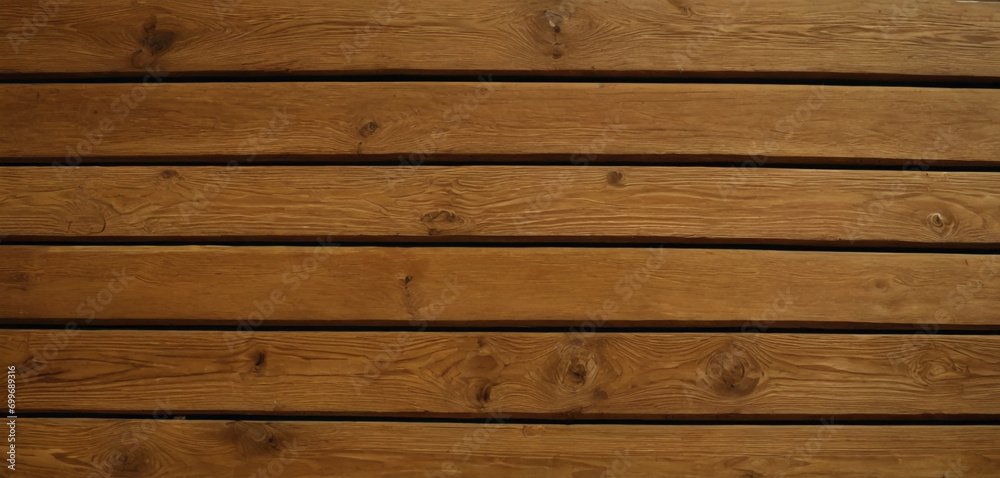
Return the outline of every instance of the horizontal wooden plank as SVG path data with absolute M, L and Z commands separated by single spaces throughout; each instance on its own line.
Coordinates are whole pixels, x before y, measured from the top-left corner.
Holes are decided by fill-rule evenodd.
M 601 156 L 669 160 L 736 160 L 753 167 L 770 162 L 835 162 L 908 164 L 919 169 L 929 164 L 997 164 L 1000 160 L 1000 89 L 890 88 L 778 85 L 680 84 L 501 83 L 494 82 L 328 83 L 158 83 L 154 79 L 145 84 L 0 84 L 0 110 L 18 113 L 0 117 L 0 158 L 19 162 L 47 160 L 73 165 L 101 158 L 132 161 L 228 158 L 244 165 L 259 159 L 309 158 L 319 160 L 399 159 L 404 168 L 423 163 L 429 156 L 477 161 L 499 156 L 529 160 L 547 158 L 581 165 Z
M 915 478 L 966 477 L 993 477 L 1000 464 L 999 426 L 848 426 L 828 422 L 811 426 L 748 426 L 546 425 L 504 424 L 504 415 L 499 415 L 489 424 L 361 422 L 56 419 L 18 419 L 18 474 L 25 476 L 87 476 L 91 474 L 187 477 L 214 476 L 280 476 L 286 478 L 321 478 L 336 470 L 338 476 L 361 478 L 412 476 L 430 477 L 463 476 L 506 478 L 512 476 L 542 476 L 555 478 L 667 476 L 680 478 L 772 476 L 909 477 Z
M 387 241 L 495 240 L 591 241 L 595 240 L 864 245 L 937 245 L 1000 246 L 1000 173 L 945 173 L 827 170 L 762 169 L 748 172 L 738 168 L 640 167 L 479 166 L 402 168 L 349 166 L 335 167 L 119 167 L 0 167 L 0 230 L 11 240 L 311 240 L 319 236 L 342 240 Z
M 990 2 L 902 2 L 895 0 L 839 0 L 821 3 L 780 0 L 710 2 L 706 0 L 617 0 L 597 2 L 574 0 L 542 2 L 522 0 L 375 0 L 361 4 L 344 0 L 227 0 L 211 3 L 194 0 L 162 0 L 154 5 L 123 0 L 47 3 L 43 7 L 34 0 L 11 0 L 0 14 L 0 29 L 8 34 L 0 53 L 0 75 L 142 75 L 146 66 L 159 65 L 179 76 L 253 73 L 278 75 L 395 73 L 416 74 L 464 74 L 482 72 L 541 75 L 701 76 L 944 77 L 1000 78 L 1000 14 Z
M 2 362 L 18 367 L 18 411 L 25 412 L 151 413 L 167 400 L 178 414 L 235 413 L 364 416 L 483 417 L 498 411 L 521 418 L 659 419 L 817 419 L 822 416 L 889 419 L 921 417 L 1000 417 L 1000 336 L 924 335 L 746 334 L 503 333 L 363 332 L 90 331 L 12 330 L 0 337 Z
M 431 326 L 477 326 L 578 325 L 586 321 L 615 326 L 657 326 L 666 325 L 733 326 L 753 330 L 780 327 L 918 327 L 929 329 L 997 328 L 1000 305 L 1000 261 L 995 255 L 862 253 L 646 248 L 473 248 L 138 246 L 24 246 L 0 245 L 0 318 L 7 323 L 61 323 L 68 319 L 107 324 L 228 324 L 265 318 L 268 324 L 405 325 L 428 321 Z

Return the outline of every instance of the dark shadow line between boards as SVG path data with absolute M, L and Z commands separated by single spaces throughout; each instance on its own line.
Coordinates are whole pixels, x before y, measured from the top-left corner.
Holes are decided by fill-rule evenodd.
M 161 411 L 155 416 L 151 413 L 49 412 L 20 412 L 17 417 L 27 419 L 102 419 L 129 420 L 234 421 L 299 422 L 375 422 L 469 424 L 484 424 L 485 420 L 497 425 L 614 425 L 689 426 L 822 426 L 826 424 L 855 426 L 1000 426 L 1000 417 L 965 416 L 931 417 L 920 415 L 901 415 L 891 418 L 860 418 L 856 415 L 848 415 L 844 418 L 839 418 L 838 414 L 817 415 L 815 419 L 796 418 L 782 419 L 749 416 L 693 419 L 689 418 L 664 419 L 564 418 L 517 418 L 487 417 L 489 411 L 484 412 L 482 417 L 424 417 L 373 415 L 267 414 L 211 413 L 183 413 L 165 414 Z

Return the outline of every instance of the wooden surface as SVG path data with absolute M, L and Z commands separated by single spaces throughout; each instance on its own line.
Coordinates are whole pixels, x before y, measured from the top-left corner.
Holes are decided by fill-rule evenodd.
M 475 248 L 137 246 L 0 246 L 0 316 L 5 323 L 63 323 L 70 319 L 91 324 L 229 324 L 266 315 L 267 324 L 393 325 L 478 326 L 578 325 L 589 320 L 599 326 L 726 326 L 758 331 L 790 326 L 904 328 L 919 330 L 997 328 L 1000 324 L 1000 259 L 994 255 L 954 254 L 917 254 L 645 248 Z
M 292 414 L 350 416 L 486 417 L 497 410 L 518 418 L 601 419 L 815 419 L 832 415 L 843 418 L 1000 417 L 1000 336 L 991 336 L 784 334 L 479 333 L 351 332 L 83 331 L 65 334 L 58 351 L 46 357 L 43 347 L 54 340 L 51 330 L 17 330 L 0 336 L 2 363 L 16 364 L 22 377 L 18 405 L 20 412 L 155 412 L 158 401 L 169 401 L 176 414 L 224 413 L 281 415 Z
M 0 229 L 12 240 L 232 240 L 311 241 L 320 236 L 338 240 L 483 241 L 535 240 L 592 241 L 604 240 L 863 245 L 939 245 L 1000 246 L 1000 173 L 976 173 L 776 169 L 743 170 L 738 168 L 474 166 L 405 168 L 367 167 L 88 167 L 84 168 L 0 167 Z
M 103 472 L 113 476 L 178 477 L 225 477 L 280 476 L 287 478 L 327 478 L 332 469 L 343 477 L 456 476 L 503 478 L 514 476 L 542 476 L 555 478 L 668 476 L 681 478 L 722 477 L 806 476 L 939 478 L 961 476 L 965 478 L 993 477 L 1000 464 L 1000 446 L 996 440 L 1000 426 L 846 426 L 834 421 L 802 426 L 706 426 L 538 425 L 498 424 L 506 419 L 501 413 L 490 424 L 330 422 L 289 422 L 161 420 L 33 419 L 20 420 L 23 431 L 18 444 L 24 447 L 18 476 L 80 476 Z
M 997 1 L 802 0 L 478 0 L 155 0 L 8 0 L 0 12 L 0 367 L 8 371 L 7 414 L 16 416 L 0 477 L 170 477 L 295 478 L 328 476 L 441 478 L 802 477 L 1000 478 L 1000 29 Z
M 274 1 L 264 0 L 167 0 L 149 4 L 116 0 L 64 2 L 55 10 L 42 10 L 36 0 L 11 0 L 0 13 L 0 29 L 25 39 L 0 44 L 0 75 L 37 76 L 143 76 L 147 66 L 158 65 L 178 76 L 248 74 L 291 75 L 318 74 L 474 74 L 483 72 L 532 75 L 786 77 L 915 78 L 1000 78 L 1000 14 L 991 2 L 926 2 L 843 0 L 805 3 L 793 0 L 722 1 L 688 0 L 539 1 L 529 0 L 377 0 L 363 3 L 325 0 Z M 37 29 L 25 28 L 22 19 L 40 15 Z
M 977 89 L 698 84 L 466 83 L 413 82 L 405 83 L 157 83 L 152 79 L 147 86 L 131 84 L 0 84 L 0 110 L 19 113 L 0 116 L 0 156 L 7 162 L 41 161 L 45 164 L 91 164 L 101 158 L 145 162 L 166 159 L 229 159 L 243 165 L 262 159 L 310 158 L 317 161 L 383 159 L 407 169 L 438 156 L 479 161 L 497 157 L 524 160 L 543 158 L 565 164 L 588 164 L 603 155 L 661 160 L 725 160 L 757 166 L 782 162 L 888 163 L 923 168 L 932 165 L 964 164 L 995 165 L 1000 163 L 1000 89 Z

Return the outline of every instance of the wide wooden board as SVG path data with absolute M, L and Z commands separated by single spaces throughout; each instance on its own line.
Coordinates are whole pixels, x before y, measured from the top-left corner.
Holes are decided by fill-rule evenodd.
M 0 336 L 0 363 L 17 364 L 19 412 L 106 413 L 151 413 L 168 402 L 176 414 L 232 414 L 365 416 L 486 417 L 499 411 L 520 418 L 569 419 L 818 419 L 825 416 L 862 419 L 1000 417 L 1000 336 L 807 334 L 595 333 L 591 327 L 567 333 L 371 332 L 258 332 L 230 331 L 111 331 L 12 330 Z
M 554 478 L 671 476 L 676 478 L 775 476 L 901 477 L 916 478 L 993 477 L 1000 464 L 999 426 L 846 426 L 830 420 L 802 426 L 695 426 L 506 424 L 507 416 L 500 414 L 481 424 L 372 422 L 56 419 L 18 419 L 18 476 L 64 476 L 229 477 L 327 478 L 334 469 L 338 476 L 360 478 L 476 476 L 486 478 L 507 478 L 513 476 L 542 476 Z
M 60 76 L 143 76 L 146 67 L 159 66 L 177 76 L 230 75 L 459 74 L 498 73 L 523 75 L 634 76 L 821 77 L 985 80 L 1000 77 L 1000 14 L 991 2 L 936 2 L 885 0 L 838 0 L 818 3 L 793 0 L 615 0 L 598 2 L 583 0 L 404 0 L 375 0 L 361 3 L 344 0 L 218 0 L 165 0 L 150 4 L 120 0 L 46 2 L 44 8 L 35 0 L 8 0 L 0 14 L 0 29 L 7 37 L 0 46 L 0 75 L 16 77 Z
M 995 255 L 903 253 L 871 253 L 663 248 L 325 247 L 200 246 L 0 246 L 0 320 L 9 324 L 64 323 L 67 319 L 89 324 L 229 324 L 266 319 L 267 325 L 409 325 L 426 322 L 431 326 L 576 326 L 588 322 L 611 326 L 729 326 L 755 331 L 780 327 L 829 327 L 908 328 L 918 330 L 997 328 L 1000 324 L 1000 259 Z
M 312 241 L 318 236 L 357 241 L 557 241 L 708 242 L 790 244 L 1000 246 L 1000 173 L 965 173 L 786 169 L 760 168 L 481 166 L 402 168 L 350 166 L 324 167 L 120 167 L 66 168 L 36 167 L 0 167 L 0 231 L 10 240 L 231 240 Z
M 995 165 L 1000 163 L 1000 90 L 978 89 L 712 84 L 430 82 L 374 83 L 337 82 L 221 83 L 160 83 L 152 79 L 142 84 L 1 84 L 0 94 L 0 128 L 0 161 L 70 165 L 92 164 L 101 159 L 138 162 L 193 159 L 246 164 L 267 159 L 331 161 L 384 160 L 409 168 L 433 159 L 553 161 L 563 164 L 587 164 L 603 156 L 665 161 L 727 160 L 752 167 L 785 162 L 891 163 L 919 169 L 944 165 Z

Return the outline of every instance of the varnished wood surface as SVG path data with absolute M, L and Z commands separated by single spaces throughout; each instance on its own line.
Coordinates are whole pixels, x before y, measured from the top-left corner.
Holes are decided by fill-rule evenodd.
M 681 478 L 722 477 L 806 476 L 938 478 L 942 477 L 992 478 L 1000 465 L 1000 448 L 996 440 L 1000 426 L 848 426 L 827 420 L 804 426 L 743 426 L 539 425 L 503 424 L 507 419 L 503 413 L 482 424 L 363 422 L 321 422 L 65 419 L 20 419 L 19 460 L 17 475 L 30 477 L 83 476 L 93 473 L 116 477 L 214 477 L 281 476 L 287 478 L 326 478 L 333 472 L 338 476 L 361 478 L 468 476 L 506 478 L 513 476 L 542 476 L 551 478 L 668 476 Z
M 1000 77 L 1000 15 L 990 2 L 929 2 L 841 0 L 805 3 L 793 0 L 720 1 L 690 0 L 537 1 L 377 0 L 361 3 L 339 0 L 270 1 L 266 0 L 166 0 L 150 4 L 113 0 L 59 3 L 42 9 L 35 0 L 11 0 L 0 13 L 0 30 L 15 36 L 0 43 L 0 76 L 143 76 L 148 66 L 158 65 L 178 76 L 256 74 L 283 75 L 332 74 L 457 74 L 502 73 L 527 75 L 656 76 L 930 78 L 986 79 Z
M 6 323 L 63 323 L 68 319 L 95 324 L 235 324 L 239 321 L 266 319 L 266 324 L 409 325 L 426 321 L 429 326 L 519 326 L 542 325 L 577 326 L 585 322 L 618 326 L 682 325 L 739 327 L 748 331 L 790 326 L 904 328 L 919 330 L 997 328 L 1000 305 L 1000 260 L 996 255 L 909 253 L 876 253 L 648 248 L 319 247 L 315 247 L 203 246 L 0 246 L 0 317 Z
M 822 417 L 898 419 L 920 417 L 995 417 L 1000 415 L 1000 336 L 791 334 L 672 334 L 576 333 L 241 332 L 227 331 L 78 331 L 68 334 L 44 330 L 13 330 L 0 336 L 2 362 L 19 368 L 18 409 L 22 412 L 153 413 L 161 401 L 169 401 L 177 414 L 219 413 L 360 416 L 486 417 L 499 410 L 514 417 L 554 419 L 818 419 Z M 46 353 L 46 345 L 62 338 L 55 353 Z
M 318 236 L 361 241 L 510 241 L 662 241 L 792 244 L 1000 246 L 1000 173 L 971 173 L 780 169 L 649 167 L 476 166 L 403 168 L 393 167 L 202 167 L 198 166 L 124 167 L 68 168 L 36 167 L 0 167 L 0 228 L 10 240 L 229 240 L 312 241 Z
M 225 83 L 149 83 L 145 86 L 132 84 L 0 84 L 0 110 L 13 113 L 0 116 L 0 161 L 89 165 L 101 159 L 143 162 L 192 159 L 248 164 L 255 160 L 296 158 L 320 161 L 385 160 L 409 170 L 430 158 L 461 158 L 467 160 L 554 160 L 564 164 L 588 164 L 602 157 L 695 161 L 724 159 L 746 164 L 748 168 L 784 162 L 889 163 L 913 168 L 961 164 L 991 165 L 1000 162 L 1000 89 L 971 89 L 732 84 L 646 84 L 450 82 L 371 83 L 337 82 Z

